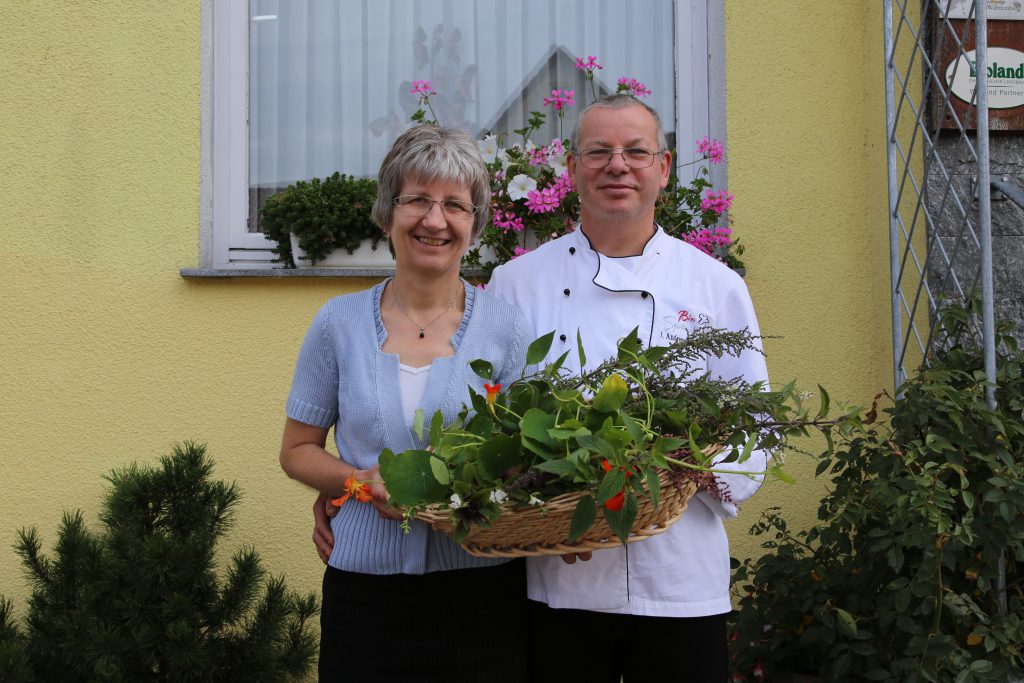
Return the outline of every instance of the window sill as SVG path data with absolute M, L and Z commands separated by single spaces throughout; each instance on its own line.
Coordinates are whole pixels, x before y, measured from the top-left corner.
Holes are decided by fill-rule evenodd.
M 334 268 L 281 268 L 265 269 L 251 268 L 247 269 L 231 268 L 183 268 L 179 271 L 182 278 L 188 279 L 201 278 L 275 278 L 338 277 L 386 277 L 394 274 L 394 268 L 354 268 L 350 269 Z
M 182 278 L 191 279 L 246 278 L 307 278 L 388 277 L 393 276 L 395 272 L 394 268 L 283 268 L 263 269 L 253 268 L 249 269 L 227 268 L 183 268 L 178 272 Z M 463 277 L 478 280 L 482 277 L 482 271 L 477 269 L 463 269 L 461 273 Z

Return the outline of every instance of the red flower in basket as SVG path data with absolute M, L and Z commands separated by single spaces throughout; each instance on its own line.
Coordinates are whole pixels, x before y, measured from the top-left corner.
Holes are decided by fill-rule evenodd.
M 607 510 L 614 512 L 621 510 L 624 505 L 625 495 L 625 491 L 624 489 L 614 496 L 605 501 L 604 506 Z
M 612 466 L 608 460 L 604 459 L 601 464 L 605 472 L 611 472 Z M 624 468 L 619 468 L 625 471 L 627 478 L 634 476 L 634 472 L 632 470 Z
M 605 501 L 604 506 L 607 510 L 615 512 L 621 510 L 624 505 L 625 497 L 625 486 L 623 489 L 615 495 Z M 613 467 L 607 459 L 604 459 L 601 464 L 602 467 L 606 473 L 611 471 Z M 624 470 L 627 478 L 632 477 L 635 473 L 631 470 L 626 468 L 619 468 Z

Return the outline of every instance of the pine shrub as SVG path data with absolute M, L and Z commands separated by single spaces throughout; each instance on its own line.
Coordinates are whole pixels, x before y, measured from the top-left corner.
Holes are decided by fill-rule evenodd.
M 314 593 L 304 596 L 288 591 L 282 577 L 268 577 L 254 548 L 244 547 L 235 553 L 225 569 L 217 566 L 216 545 L 231 526 L 239 492 L 236 485 L 212 480 L 213 463 L 203 446 L 187 442 L 162 459 L 159 467 L 130 466 L 112 472 L 100 517 L 102 529 L 96 533 L 87 529 L 81 512 L 65 512 L 52 556 L 44 554 L 36 529 L 21 530 L 16 546 L 32 588 L 24 629 L 18 629 L 11 615 L 11 603 L 0 598 L 0 681 L 286 681 L 303 679 L 316 657 L 316 637 L 309 629 L 320 607 Z

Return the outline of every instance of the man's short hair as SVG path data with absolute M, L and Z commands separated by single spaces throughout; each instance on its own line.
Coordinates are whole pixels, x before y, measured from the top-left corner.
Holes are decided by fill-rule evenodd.
M 473 240 L 479 236 L 488 222 L 490 203 L 490 177 L 475 140 L 463 131 L 428 123 L 415 126 L 398 136 L 382 162 L 378 176 L 378 189 L 371 215 L 376 224 L 386 231 L 392 223 L 394 206 L 393 201 L 408 179 L 425 184 L 437 181 L 460 183 L 469 189 L 472 203 L 477 207 L 472 232 Z
M 585 116 L 591 109 L 600 107 L 614 109 L 621 109 L 635 106 L 640 107 L 647 111 L 653 118 L 656 126 L 656 139 L 658 146 L 658 151 L 667 151 L 667 142 L 661 118 L 656 110 L 635 97 L 626 93 L 617 93 L 602 97 L 586 107 L 578 116 L 575 122 L 571 133 L 570 142 L 571 150 L 575 153 L 579 153 L 581 123 Z

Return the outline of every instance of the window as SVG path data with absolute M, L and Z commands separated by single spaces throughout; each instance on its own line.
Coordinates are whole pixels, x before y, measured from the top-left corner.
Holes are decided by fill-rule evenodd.
M 270 243 L 259 233 L 258 206 L 265 197 L 297 180 L 340 172 L 358 176 L 373 176 L 392 140 L 408 126 L 417 99 L 410 94 L 411 80 L 430 80 L 438 94 L 431 102 L 440 121 L 479 136 L 492 131 L 513 140 L 532 109 L 548 113 L 546 128 L 532 136 L 535 141 L 568 135 L 581 102 L 594 99 L 574 58 L 595 54 L 605 68 L 597 73 L 598 94 L 614 91 L 618 76 L 632 76 L 655 91 L 646 101 L 661 113 L 671 140 L 678 136 L 685 151 L 694 137 L 709 132 L 707 16 L 700 1 L 646 0 L 643 4 L 561 0 L 204 0 L 204 173 L 203 265 L 218 268 L 271 267 Z M 576 90 L 577 107 L 569 108 L 560 134 L 558 119 L 541 101 L 554 88 Z

